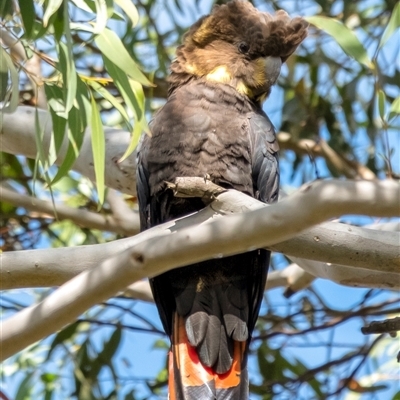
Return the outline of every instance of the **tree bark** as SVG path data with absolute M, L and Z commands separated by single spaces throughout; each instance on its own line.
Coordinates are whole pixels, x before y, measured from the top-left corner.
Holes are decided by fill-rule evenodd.
M 371 182 L 317 181 L 303 186 L 295 193 L 279 203 L 221 219 L 212 218 L 216 209 L 221 208 L 219 203 L 229 203 L 229 197 L 243 196 L 242 205 L 247 204 L 248 196 L 231 190 L 221 193 L 211 205 L 193 216 L 196 220 L 195 226 L 191 225 L 187 226 L 188 218 L 171 222 L 168 228 L 173 234 L 165 234 L 165 225 L 156 227 L 136 236 L 137 244 L 107 259 L 99 265 L 81 273 L 63 285 L 41 302 L 21 311 L 4 322 L 1 341 L 2 359 L 7 358 L 24 347 L 56 331 L 75 319 L 85 310 L 125 289 L 127 282 L 139 281 L 145 277 L 155 276 L 170 269 L 213 258 L 235 254 L 253 249 L 272 245 L 277 242 L 288 240 L 303 230 L 339 214 L 371 214 L 375 216 L 388 217 L 398 214 L 399 183 L 393 181 Z M 380 266 L 382 272 L 398 273 L 399 257 L 395 257 L 394 264 Z M 210 222 L 198 224 L 200 217 Z M 241 203 L 235 200 L 233 204 Z
M 284 253 L 308 272 L 317 277 L 326 278 L 345 285 L 369 287 L 396 288 L 400 286 L 399 250 L 400 236 L 399 232 L 389 232 L 356 227 L 334 222 L 327 222 L 303 231 L 290 239 L 279 243 L 269 244 L 268 249 Z M 98 265 L 108 258 L 142 241 L 155 236 L 174 232 L 178 229 L 199 224 L 222 215 L 267 208 L 265 204 L 236 191 L 226 191 L 218 195 L 215 201 L 200 213 L 161 225 L 131 238 L 123 239 L 104 244 L 66 248 L 44 249 L 9 252 L 1 254 L 0 276 L 2 289 L 30 287 L 58 286 L 87 269 Z M 316 182 L 311 185 L 334 187 L 346 186 L 348 190 L 356 196 L 358 188 L 382 190 L 381 195 L 385 196 L 385 185 L 389 189 L 387 195 L 395 195 L 399 184 L 394 181 L 373 183 L 369 182 Z M 316 203 L 326 201 L 324 195 L 319 199 L 315 197 L 310 199 L 307 209 L 313 209 Z M 224 236 L 228 228 L 229 219 L 221 219 L 220 235 Z M 291 219 L 284 215 L 281 222 L 282 228 L 286 224 L 291 225 Z M 392 216 L 397 214 L 395 197 L 392 197 Z M 375 207 L 373 201 L 369 213 L 373 215 L 381 207 Z M 287 199 L 297 209 L 291 196 L 278 204 L 286 204 Z M 302 263 L 299 259 L 306 259 L 320 262 Z M 298 211 L 297 217 L 305 214 Z M 363 196 L 363 192 L 358 192 L 358 196 Z M 259 227 L 253 227 L 255 233 Z M 231 248 L 235 248 L 233 242 Z

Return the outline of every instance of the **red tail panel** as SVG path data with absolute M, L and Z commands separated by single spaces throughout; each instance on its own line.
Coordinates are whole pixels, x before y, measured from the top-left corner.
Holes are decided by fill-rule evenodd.
M 217 399 L 232 400 L 243 400 L 247 399 L 247 394 L 243 398 L 243 394 L 247 392 L 247 373 L 246 368 L 242 369 L 244 353 L 246 348 L 246 342 L 234 342 L 234 351 L 232 367 L 229 371 L 223 374 L 217 374 L 210 368 L 202 365 L 197 354 L 196 349 L 189 344 L 186 333 L 184 319 L 175 314 L 174 319 L 174 325 L 172 342 L 172 346 L 169 356 L 169 400 L 213 400 Z

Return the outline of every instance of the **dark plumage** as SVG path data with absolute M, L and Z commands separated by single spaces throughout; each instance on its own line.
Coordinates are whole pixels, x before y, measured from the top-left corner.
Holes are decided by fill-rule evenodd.
M 211 15 L 204 17 L 192 26 L 177 51 L 177 58 L 171 66 L 170 89 L 167 103 L 155 116 L 150 125 L 152 136 L 145 136 L 138 152 L 138 195 L 142 229 L 200 210 L 204 205 L 201 199 L 189 199 L 175 198 L 171 190 L 166 189 L 165 183 L 177 177 L 209 175 L 214 182 L 224 187 L 236 189 L 267 203 L 276 202 L 279 185 L 278 148 L 272 124 L 260 107 L 278 77 L 281 65 L 306 36 L 307 23 L 300 18 L 291 19 L 282 11 L 273 16 L 258 11 L 248 2 L 234 1 L 223 6 L 215 7 Z M 150 280 L 154 296 L 165 331 L 171 337 L 172 349 L 170 364 L 170 399 L 246 399 L 248 382 L 246 369 L 247 349 L 258 314 L 265 285 L 270 253 L 264 249 L 221 259 L 216 259 L 169 271 Z M 191 363 L 198 368 L 192 370 Z

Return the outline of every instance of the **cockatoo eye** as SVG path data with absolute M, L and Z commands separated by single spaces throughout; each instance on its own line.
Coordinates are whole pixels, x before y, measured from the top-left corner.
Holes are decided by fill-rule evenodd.
M 241 42 L 238 46 L 238 48 L 239 52 L 243 54 L 247 54 L 250 48 L 250 46 L 245 42 Z

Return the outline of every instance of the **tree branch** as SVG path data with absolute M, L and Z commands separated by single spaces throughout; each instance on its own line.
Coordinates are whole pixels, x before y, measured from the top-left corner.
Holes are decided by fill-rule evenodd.
M 290 257 L 306 271 L 314 276 L 329 279 L 345 285 L 368 287 L 395 288 L 400 287 L 398 245 L 400 238 L 399 232 L 387 232 L 355 227 L 333 222 L 329 222 L 309 229 L 284 242 L 269 245 L 270 249 L 282 252 Z M 201 212 L 182 219 L 158 226 L 131 238 L 123 239 L 104 244 L 66 248 L 30 250 L 3 253 L 0 268 L 1 285 L 3 289 L 30 287 L 59 286 L 84 270 L 96 266 L 108 258 L 142 241 L 155 236 L 174 232 L 176 229 L 201 224 L 210 219 L 216 219 L 218 216 L 258 209 L 266 209 L 266 205 L 250 197 L 235 191 L 226 191 L 218 196 L 216 201 Z M 357 187 L 382 187 L 383 192 L 386 185 L 392 188 L 388 191 L 395 195 L 397 182 L 393 181 L 376 183 L 331 181 L 333 182 L 316 182 L 312 185 L 325 185 L 333 187 L 346 185 L 355 196 L 364 196 L 363 192 L 358 192 Z M 220 235 L 225 236 L 227 219 L 222 219 Z M 284 215 L 281 223 L 291 225 L 291 219 Z M 308 209 L 313 208 L 317 199 L 313 198 L 307 206 Z M 375 208 L 371 205 L 370 214 L 375 213 Z M 322 262 L 305 261 L 304 259 L 314 259 Z M 398 213 L 395 206 L 391 215 Z M 242 229 L 238 228 L 239 237 Z M 280 204 L 286 204 L 284 199 Z M 231 249 L 236 248 L 233 243 Z M 207 180 L 207 185 L 212 184 Z M 325 202 L 324 197 L 320 201 Z M 303 215 L 300 211 L 299 216 Z
M 303 230 L 339 214 L 363 214 L 388 217 L 398 214 L 399 183 L 393 181 L 369 182 L 318 181 L 303 186 L 295 193 L 279 203 L 241 214 L 235 214 L 228 217 L 193 226 L 185 226 L 185 218 L 171 223 L 168 228 L 174 235 L 165 234 L 157 226 L 154 231 L 161 236 L 151 237 L 151 230 L 136 236 L 137 244 L 80 274 L 63 285 L 40 303 L 27 308 L 3 322 L 2 340 L 0 344 L 2 351 L 1 358 L 5 359 L 26 346 L 56 331 L 75 319 L 88 308 L 114 295 L 126 287 L 126 282 L 133 282 L 162 273 L 173 268 L 187 265 L 215 257 L 226 256 L 271 245 L 279 241 L 287 240 Z M 220 194 L 211 206 L 217 204 L 221 196 L 244 195 L 231 190 Z M 198 219 L 205 213 L 210 213 L 210 206 L 195 215 Z M 390 272 L 397 272 L 398 268 L 393 270 L 389 267 Z M 63 263 L 59 258 L 56 263 Z
M 359 178 L 359 179 L 372 180 L 376 179 L 376 175 L 367 167 L 354 160 L 350 160 L 344 157 L 331 148 L 327 142 L 321 139 L 317 142 L 310 139 L 304 139 L 294 140 L 290 134 L 286 132 L 278 132 L 277 137 L 281 149 L 285 149 L 292 150 L 298 154 L 311 155 L 325 158 L 336 170 L 348 178 L 352 179 Z
M 86 210 L 70 207 L 63 204 L 56 203 L 54 204 L 50 201 L 40 199 L 19 193 L 9 188 L 4 185 L 0 185 L 0 195 L 1 201 L 25 208 L 27 210 L 46 214 L 49 217 L 63 220 L 66 219 L 70 220 L 76 224 L 88 228 L 115 232 L 124 235 L 134 235 L 140 231 L 138 214 L 129 209 L 129 212 L 125 212 L 125 218 L 118 218 L 118 215 L 104 215 Z
M 400 331 L 400 317 L 396 317 L 391 319 L 387 319 L 383 321 L 373 321 L 366 326 L 361 328 L 361 332 L 366 335 L 369 334 L 384 333 L 388 333 L 394 336 L 395 338 L 397 330 L 398 331 Z
M 400 285 L 398 273 L 399 269 L 399 257 L 398 246 L 400 235 L 396 232 L 388 232 L 362 228 L 339 223 L 331 223 L 322 224 L 304 232 L 286 242 L 287 241 L 269 246 L 271 250 L 281 252 L 290 257 L 292 261 L 300 265 L 303 269 L 316 276 L 328 279 L 344 285 L 367 287 L 379 287 L 394 288 Z M 391 281 L 387 280 L 383 287 L 381 281 L 373 271 L 384 271 L 391 275 Z M 302 261 L 298 259 L 307 259 Z

